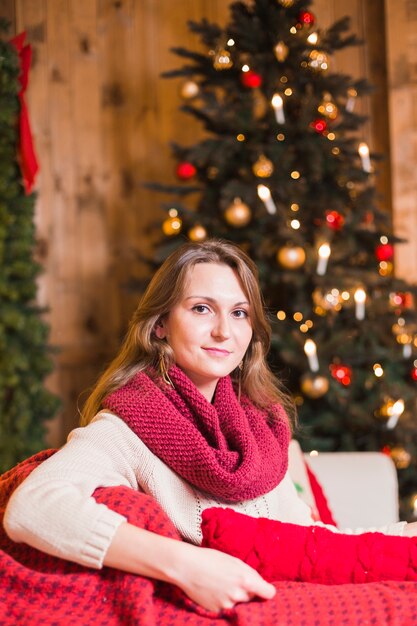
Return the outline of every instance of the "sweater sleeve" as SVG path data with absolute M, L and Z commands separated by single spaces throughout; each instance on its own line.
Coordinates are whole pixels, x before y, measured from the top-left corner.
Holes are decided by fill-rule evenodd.
M 16 542 L 23 542 L 46 553 L 94 568 L 102 568 L 104 557 L 118 527 L 126 521 L 125 517 L 96 502 L 92 495 L 98 487 L 122 485 L 138 489 L 134 468 L 135 464 L 135 435 L 123 422 L 108 420 L 103 417 L 83 428 L 77 428 L 70 434 L 67 444 L 33 471 L 16 490 L 9 501 L 4 518 L 4 528 L 11 539 Z

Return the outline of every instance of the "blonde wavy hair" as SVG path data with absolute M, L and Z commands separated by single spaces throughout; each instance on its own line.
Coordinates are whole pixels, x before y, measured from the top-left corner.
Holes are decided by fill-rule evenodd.
M 289 396 L 282 388 L 279 382 L 267 365 L 266 358 L 270 345 L 271 328 L 267 319 L 258 280 L 258 272 L 257 267 L 244 251 L 232 243 L 218 239 L 211 239 L 204 242 L 186 243 L 171 254 L 153 276 L 130 322 L 128 331 L 119 352 L 101 376 L 81 411 L 81 425 L 87 425 L 100 410 L 102 401 L 108 394 L 127 383 L 136 373 L 150 366 L 158 370 L 161 356 L 164 360 L 168 370 L 175 362 L 174 353 L 165 340 L 157 337 L 155 333 L 155 327 L 181 299 L 190 272 L 195 265 L 201 263 L 210 263 L 223 264 L 232 268 L 238 276 L 251 308 L 252 338 L 243 360 L 243 367 L 241 373 L 241 389 L 255 403 L 262 408 L 280 402 L 294 418 L 294 408 Z M 240 372 L 237 368 L 230 376 L 236 381 Z

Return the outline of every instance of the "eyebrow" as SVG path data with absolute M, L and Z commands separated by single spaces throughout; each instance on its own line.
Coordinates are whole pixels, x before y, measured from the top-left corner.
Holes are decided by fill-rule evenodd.
M 198 295 L 192 295 L 185 298 L 185 300 L 194 299 L 199 299 L 208 301 L 213 303 L 217 303 L 217 299 L 208 296 Z M 242 301 L 234 304 L 233 306 L 237 306 L 246 305 L 250 306 L 250 303 L 247 301 Z

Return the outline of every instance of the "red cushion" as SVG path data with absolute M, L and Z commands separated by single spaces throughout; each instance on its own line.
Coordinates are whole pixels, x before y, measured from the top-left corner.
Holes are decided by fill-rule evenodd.
M 202 517 L 203 545 L 223 551 L 241 559 L 256 569 L 269 581 L 301 581 L 325 584 L 336 584 L 394 580 L 399 581 L 417 581 L 417 539 L 413 538 L 384 535 L 380 533 L 366 533 L 359 535 L 346 535 L 334 532 L 316 525 L 303 526 L 275 521 L 263 518 L 254 518 L 237 512 L 231 509 L 213 508 L 204 511 Z

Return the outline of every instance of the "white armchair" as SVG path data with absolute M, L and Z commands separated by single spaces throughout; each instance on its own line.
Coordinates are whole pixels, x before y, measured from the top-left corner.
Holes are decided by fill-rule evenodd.
M 340 528 L 363 528 L 380 526 L 397 522 L 399 513 L 398 498 L 398 485 L 396 469 L 392 459 L 383 453 L 375 452 L 334 452 L 330 453 L 320 453 L 316 456 L 304 455 L 305 460 L 321 485 L 334 518 Z M 292 441 L 290 445 L 289 466 L 290 473 L 294 481 L 299 484 L 305 485 L 306 471 L 300 458 L 300 449 L 297 442 Z M 304 496 L 307 500 L 313 496 L 304 492 Z

